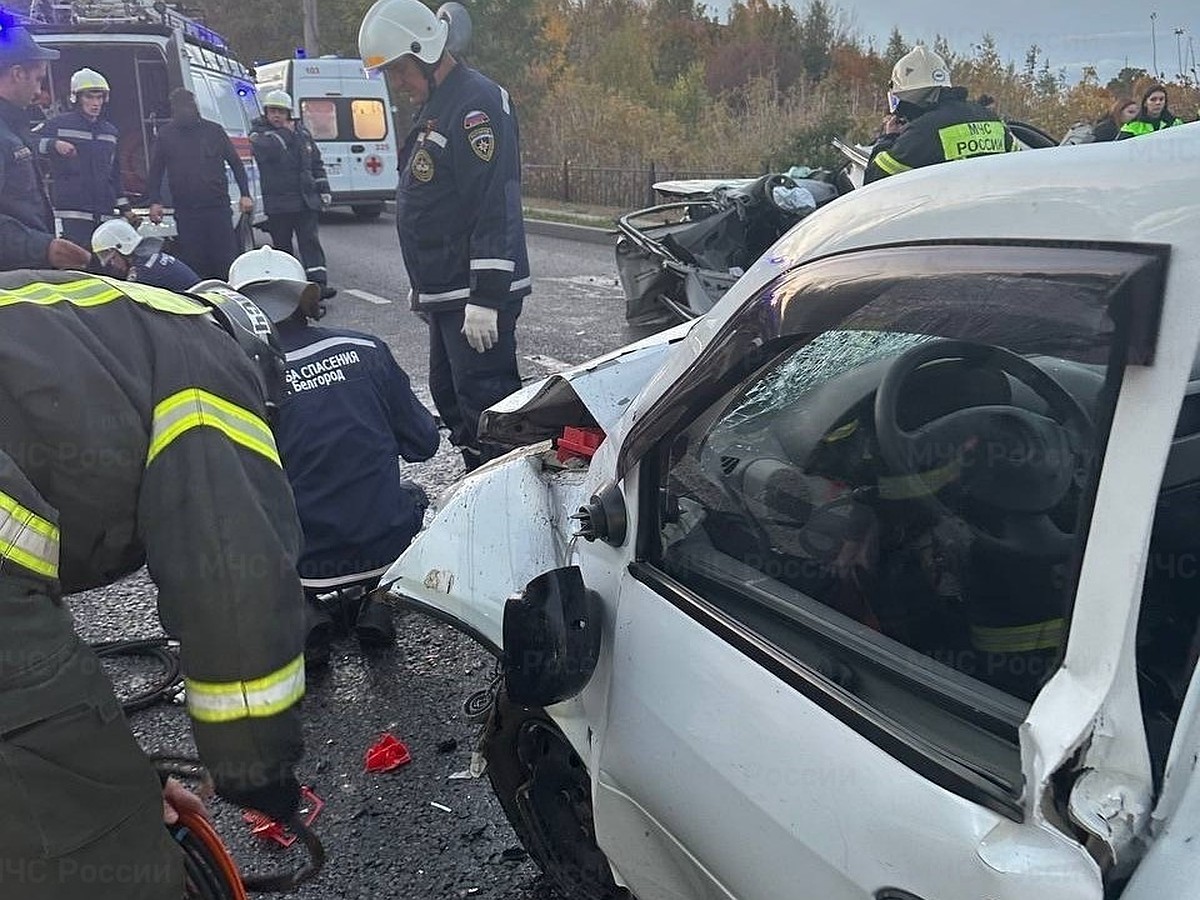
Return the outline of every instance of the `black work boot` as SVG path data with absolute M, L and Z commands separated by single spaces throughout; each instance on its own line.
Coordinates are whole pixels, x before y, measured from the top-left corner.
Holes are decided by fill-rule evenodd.
M 320 284 L 320 299 L 325 300 L 330 299 L 337 295 L 337 289 L 329 287 L 327 284 Z
M 329 662 L 334 629 L 334 622 L 329 613 L 318 609 L 310 603 L 306 607 L 306 618 L 307 632 L 304 649 L 305 665 L 309 670 L 325 666 Z
M 358 614 L 354 629 L 360 645 L 365 648 L 375 648 L 389 646 L 396 641 L 396 631 L 390 607 L 368 595 L 364 600 Z

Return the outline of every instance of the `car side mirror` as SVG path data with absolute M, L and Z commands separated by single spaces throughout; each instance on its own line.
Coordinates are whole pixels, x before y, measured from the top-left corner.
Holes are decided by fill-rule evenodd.
M 503 622 L 503 660 L 508 697 L 520 705 L 543 707 L 577 696 L 589 682 L 599 658 L 603 609 L 599 595 L 585 587 L 579 566 L 571 566 L 551 570 L 531 580 L 523 591 L 510 597 L 506 604 Z

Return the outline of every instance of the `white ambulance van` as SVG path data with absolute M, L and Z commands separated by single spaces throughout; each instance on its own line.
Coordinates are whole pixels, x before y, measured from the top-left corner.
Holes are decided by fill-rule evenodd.
M 348 205 L 359 218 L 377 218 L 383 210 L 385 202 L 394 198 L 398 180 L 398 143 L 394 132 L 393 111 L 385 79 L 380 76 L 366 76 L 360 59 L 325 56 L 311 59 L 300 58 L 255 65 L 256 84 L 261 95 L 275 89 L 286 91 L 293 99 L 293 115 L 299 118 L 312 134 L 320 149 L 329 179 L 333 205 Z
M 34 14 L 25 22 L 40 44 L 59 50 L 61 57 L 50 64 L 47 102 L 42 113 L 48 118 L 70 109 L 69 81 L 72 73 L 86 66 L 103 74 L 112 88 L 104 115 L 120 130 L 118 150 L 124 189 L 136 208 L 145 213 L 149 159 L 158 128 L 170 119 L 169 93 L 178 86 L 193 91 L 201 116 L 223 126 L 244 164 L 255 203 L 253 225 L 265 221 L 259 179 L 249 140 L 250 122 L 261 113 L 256 89 L 249 70 L 234 57 L 221 35 L 163 4 L 144 0 L 61 0 L 33 4 Z M 168 213 L 160 226 L 144 222 L 139 231 L 168 238 L 176 234 L 167 193 L 164 198 Z M 236 184 L 229 170 L 230 214 L 236 227 L 241 221 Z M 243 226 L 238 235 L 248 249 L 253 243 L 253 229 Z

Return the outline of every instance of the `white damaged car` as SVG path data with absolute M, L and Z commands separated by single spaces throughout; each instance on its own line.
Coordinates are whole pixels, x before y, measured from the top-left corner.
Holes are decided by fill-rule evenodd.
M 1200 124 L 1131 141 L 1019 154 L 917 170 L 856 191 L 810 216 L 772 248 L 704 317 L 519 392 L 484 414 L 489 436 L 522 446 L 464 479 L 442 498 L 437 516 L 387 574 L 396 598 L 457 625 L 497 654 L 502 674 L 482 704 L 487 773 L 520 837 L 566 898 L 662 900 L 1160 900 L 1195 896 L 1200 857 L 1193 840 L 1200 817 L 1200 685 L 1194 677 L 1200 630 Z M 561 462 L 566 427 L 601 429 L 603 442 Z

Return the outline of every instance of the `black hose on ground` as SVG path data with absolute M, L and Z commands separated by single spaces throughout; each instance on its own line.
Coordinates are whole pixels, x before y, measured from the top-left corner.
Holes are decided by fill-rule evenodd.
M 137 657 L 148 658 L 158 663 L 163 672 L 149 687 L 121 701 L 122 708 L 127 714 L 147 708 L 160 702 L 170 702 L 179 692 L 182 680 L 177 652 L 167 638 L 144 638 L 107 641 L 90 644 L 99 658 L 126 657 Z

